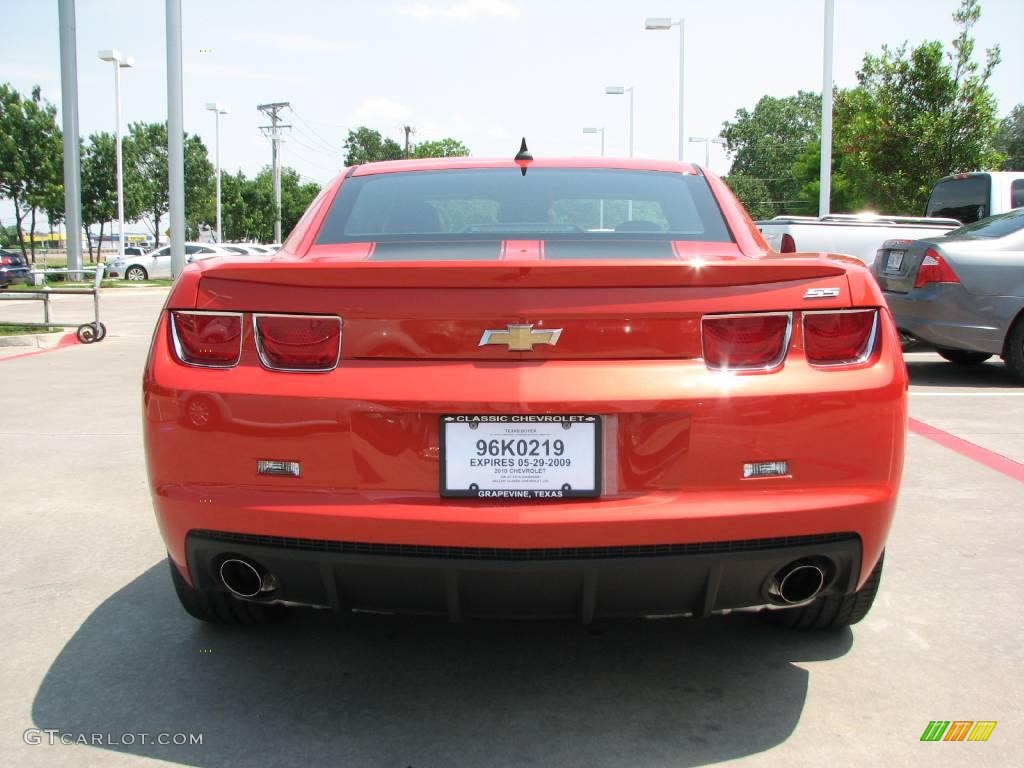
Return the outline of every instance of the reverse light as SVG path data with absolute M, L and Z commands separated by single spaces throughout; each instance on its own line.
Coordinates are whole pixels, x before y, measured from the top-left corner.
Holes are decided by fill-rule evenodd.
M 788 312 L 751 314 L 713 315 L 702 317 L 703 356 L 708 369 L 733 371 L 750 370 L 768 370 L 778 367 L 785 359 L 791 332 L 792 314 Z
M 262 363 L 268 369 L 279 371 L 302 372 L 319 372 L 330 371 L 337 367 L 341 353 L 342 319 L 337 316 L 255 314 L 254 321 L 256 346 Z
M 783 460 L 775 460 L 771 461 L 766 461 L 747 463 L 743 463 L 743 479 L 753 479 L 765 477 L 783 477 L 788 475 L 788 462 Z
M 878 313 L 875 309 L 803 312 L 804 345 L 806 357 L 812 365 L 827 366 L 856 364 L 867 360 L 874 350 L 877 337 Z
M 301 473 L 300 463 L 296 461 L 292 461 L 269 459 L 259 459 L 257 462 L 257 473 L 260 475 L 279 476 L 300 477 Z
M 192 311 L 172 311 L 171 316 L 171 332 L 173 345 L 177 358 L 187 365 L 216 368 L 229 368 L 238 364 L 241 355 L 242 313 L 231 313 Z
M 960 280 L 948 263 L 933 248 L 928 248 L 925 253 L 924 258 L 919 268 L 915 282 L 914 287 L 920 288 L 930 283 L 959 283 Z

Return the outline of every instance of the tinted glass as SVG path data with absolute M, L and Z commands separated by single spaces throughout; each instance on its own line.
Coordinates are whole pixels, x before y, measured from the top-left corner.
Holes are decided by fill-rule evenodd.
M 1024 207 L 1004 214 L 994 216 L 950 232 L 948 236 L 964 236 L 984 238 L 999 238 L 1020 231 L 1024 228 Z
M 1011 208 L 1015 208 L 1024 207 L 1024 179 L 1017 179 L 1012 182 L 1011 187 Z
M 986 217 L 989 213 L 990 199 L 990 177 L 985 174 L 967 177 L 947 179 L 939 182 L 932 192 L 926 211 L 926 216 L 954 218 L 965 224 L 969 224 Z
M 165 246 L 155 251 L 150 255 L 153 257 L 159 257 L 168 256 L 170 253 L 170 246 Z
M 541 239 L 548 241 L 606 242 L 648 240 L 666 243 L 672 240 L 733 242 L 723 218 L 704 177 L 674 173 L 605 169 L 530 169 L 525 177 L 515 168 L 388 173 L 349 178 L 343 184 L 315 241 L 320 244 L 370 240 L 381 243 L 438 242 L 452 243 L 493 242 L 508 239 Z M 444 249 L 434 249 L 436 256 L 419 255 L 411 248 L 402 259 L 443 258 Z M 671 248 L 660 249 L 671 259 Z

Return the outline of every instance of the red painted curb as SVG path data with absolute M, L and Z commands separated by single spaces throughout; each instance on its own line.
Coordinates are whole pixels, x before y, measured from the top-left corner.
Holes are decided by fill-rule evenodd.
M 32 356 L 50 352 L 80 343 L 77 338 L 76 332 L 72 331 L 64 334 L 53 347 L 35 350 L 14 355 L 0 357 L 0 362 Z
M 972 460 L 1020 482 L 1024 483 L 1024 464 L 1001 455 L 918 420 L 911 418 L 908 421 L 908 428 L 912 433 L 917 434 L 952 450 Z

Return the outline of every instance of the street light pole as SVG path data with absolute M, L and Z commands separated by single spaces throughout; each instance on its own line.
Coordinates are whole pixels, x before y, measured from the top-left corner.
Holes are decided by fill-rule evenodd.
M 605 157 L 605 128 L 603 127 L 583 127 L 583 133 L 588 134 L 592 134 L 599 133 L 601 137 L 601 156 Z M 604 230 L 604 201 L 602 197 L 599 202 L 599 229 Z
M 685 142 L 684 114 L 685 94 L 685 18 L 672 19 L 665 17 L 653 17 L 645 20 L 645 30 L 669 30 L 674 26 L 678 26 L 680 35 L 679 44 L 679 83 L 678 106 L 678 158 L 681 162 L 684 158 Z
M 120 72 L 122 68 L 130 68 L 134 66 L 134 60 L 130 57 L 122 55 L 119 50 L 102 50 L 97 53 L 100 60 L 112 63 L 114 68 L 115 94 L 115 107 L 116 175 L 117 198 L 118 212 L 118 250 L 120 259 L 124 259 L 124 226 L 123 162 L 122 155 L 122 121 L 121 80 Z
M 709 170 L 710 164 L 710 157 L 709 152 L 710 144 L 714 143 L 715 144 L 724 145 L 728 142 L 723 137 L 719 136 L 717 137 L 689 137 L 689 142 L 694 143 L 699 143 L 703 142 L 705 145 L 705 162 L 704 167 Z
M 219 151 L 219 142 L 220 136 L 219 123 L 220 115 L 229 113 L 228 108 L 218 103 L 206 103 L 206 109 L 215 112 L 215 154 L 216 176 L 216 235 L 218 243 L 223 242 L 222 227 L 221 186 L 221 171 Z
M 819 216 L 827 216 L 830 212 L 832 154 L 833 71 L 834 16 L 835 6 L 834 0 L 825 0 L 823 68 L 820 177 L 819 206 Z
M 607 86 L 604 91 L 608 95 L 618 95 L 629 94 L 629 114 L 628 137 L 628 153 L 629 157 L 633 157 L 634 153 L 634 96 L 635 88 L 631 86 L 627 87 L 623 86 Z

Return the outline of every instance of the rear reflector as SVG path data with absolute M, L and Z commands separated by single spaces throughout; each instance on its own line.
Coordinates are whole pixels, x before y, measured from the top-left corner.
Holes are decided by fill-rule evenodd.
M 795 242 L 792 236 L 788 233 L 784 233 L 781 238 L 780 253 L 795 253 L 796 249 Z
M 189 311 L 174 311 L 171 315 L 171 331 L 174 350 L 179 360 L 187 365 L 218 368 L 228 368 L 237 365 L 241 356 L 242 315 L 238 313 L 224 313 Z
M 341 351 L 342 318 L 335 316 L 256 314 L 254 318 L 256 344 L 262 364 L 272 370 L 302 372 L 315 372 L 330 371 L 337 367 Z
M 775 313 L 705 316 L 702 320 L 703 357 L 708 368 L 715 370 L 767 370 L 779 366 L 785 358 L 790 337 L 792 313 Z
M 914 287 L 920 288 L 930 283 L 960 283 L 959 278 L 945 260 L 933 248 L 928 248 L 918 271 Z
M 803 312 L 804 344 L 806 357 L 811 364 L 826 366 L 855 364 L 865 361 L 873 352 L 877 335 L 878 312 L 874 309 L 814 312 Z

